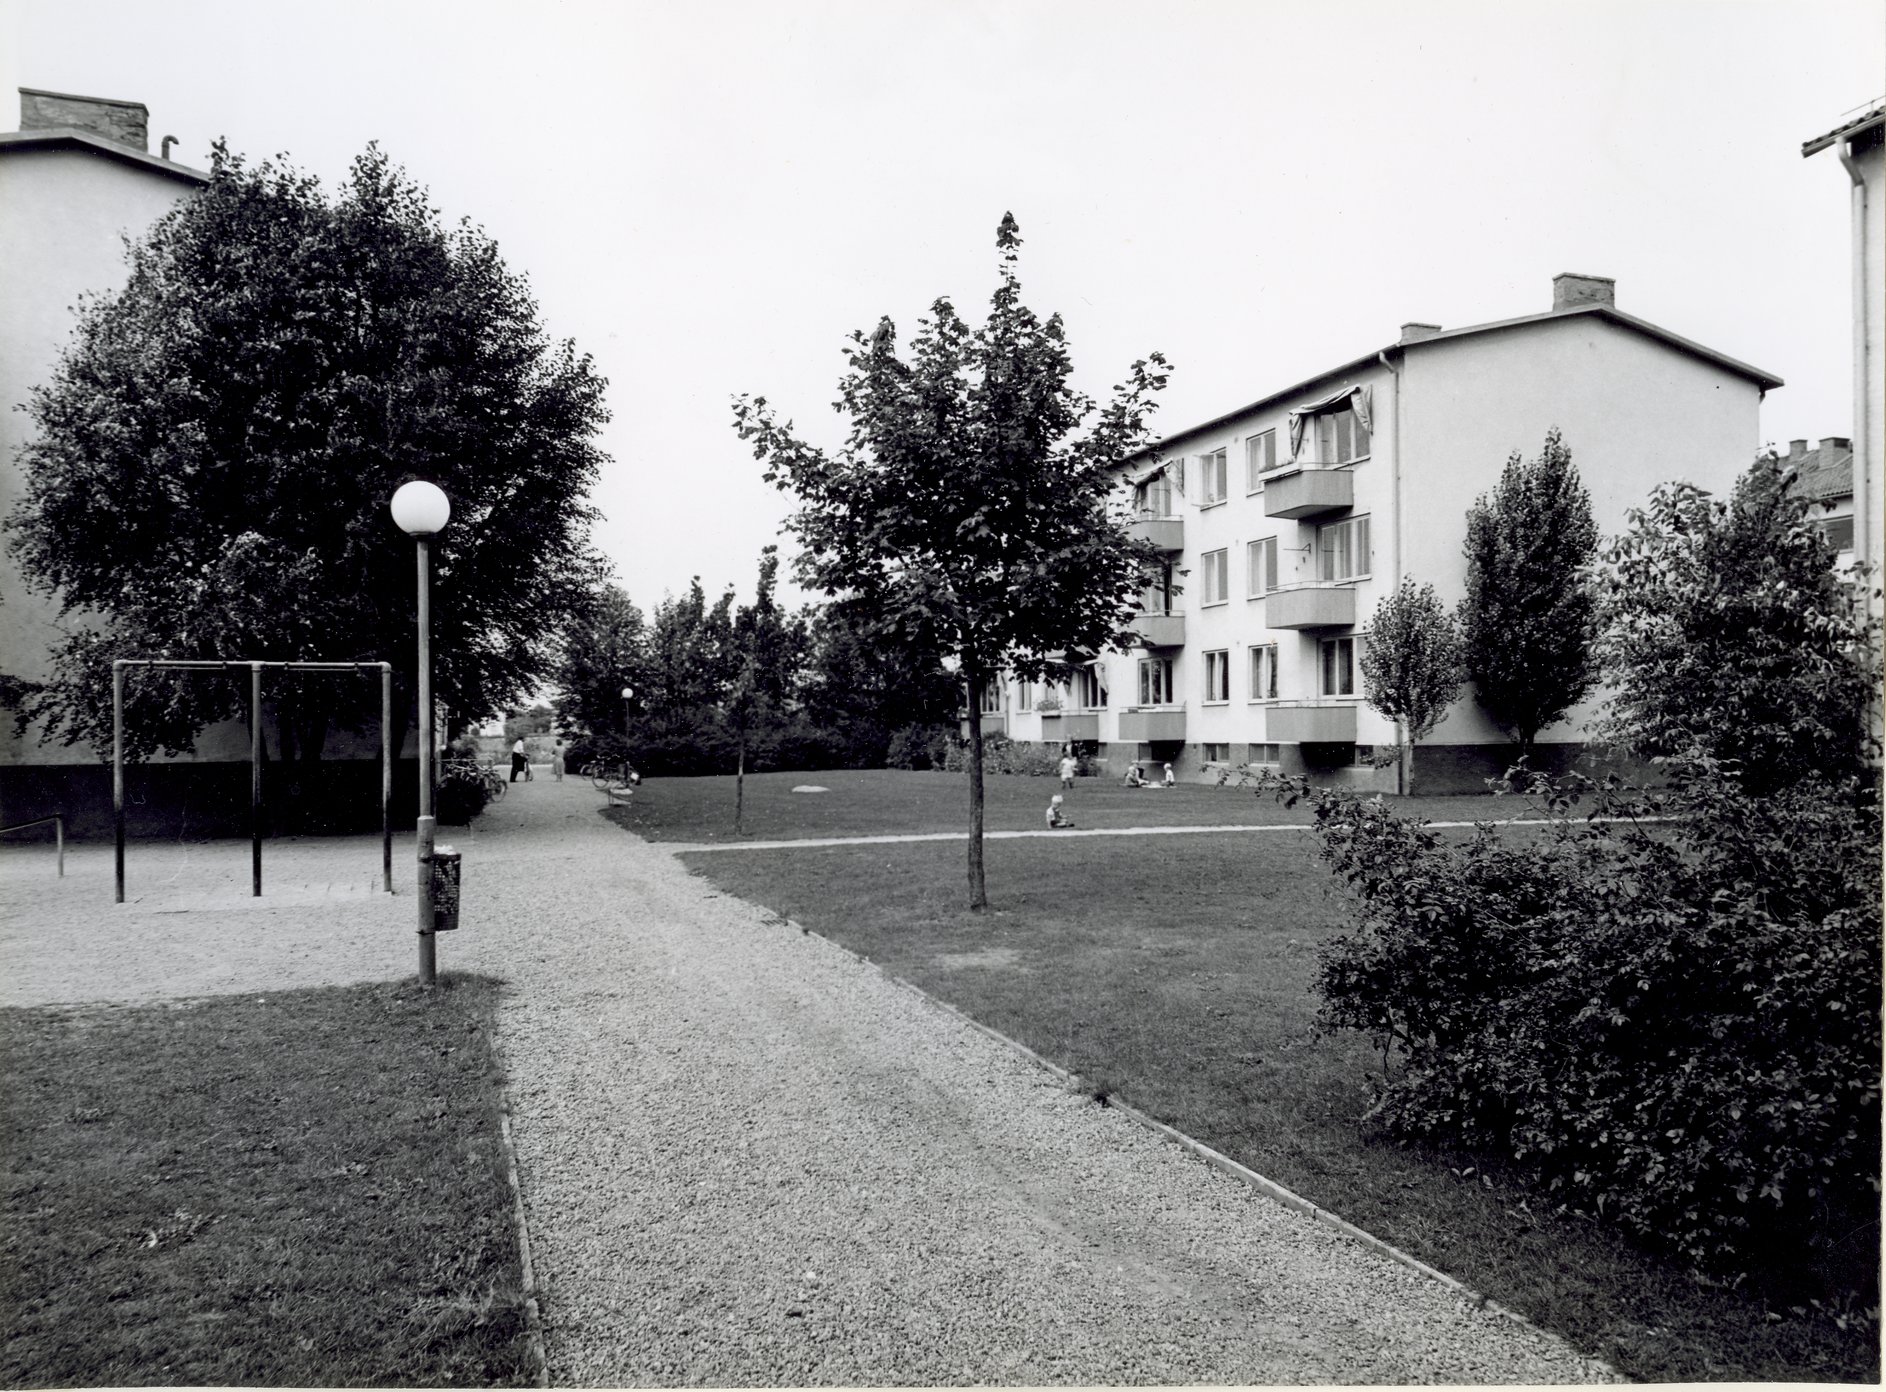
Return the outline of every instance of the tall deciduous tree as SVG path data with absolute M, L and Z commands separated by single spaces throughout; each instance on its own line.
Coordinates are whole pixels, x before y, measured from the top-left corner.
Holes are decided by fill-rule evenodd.
M 1584 570 L 1596 555 L 1597 533 L 1587 493 L 1578 478 L 1570 453 L 1556 428 L 1548 432 L 1541 457 L 1527 463 L 1514 451 L 1492 495 L 1479 498 L 1468 514 L 1465 552 L 1468 564 L 1466 591 L 1460 614 L 1467 678 L 1474 683 L 1476 698 L 1491 718 L 1526 752 L 1540 731 L 1555 722 L 1590 691 L 1594 683 L 1591 655 L 1595 605 Z
M 646 651 L 646 689 L 637 699 L 653 732 L 663 737 L 684 734 L 714 723 L 728 690 L 734 666 L 731 654 L 733 591 L 729 587 L 710 607 L 698 575 L 683 596 L 666 595 L 653 614 Z
M 626 686 L 638 690 L 646 684 L 646 640 L 643 614 L 622 588 L 612 583 L 597 586 L 565 627 L 559 643 L 560 655 L 553 677 L 561 692 L 556 704 L 558 721 L 564 728 L 591 737 L 624 733 L 625 706 L 619 692 Z
M 775 598 L 778 570 L 777 547 L 767 546 L 762 551 L 754 603 L 737 608 L 732 621 L 728 656 L 733 667 L 724 712 L 736 742 L 736 832 L 743 831 L 744 783 L 749 739 L 755 732 L 776 724 L 784 713 L 796 681 L 804 644 L 804 625 L 780 610 Z
M 956 659 L 971 735 L 968 873 L 971 907 L 985 907 L 982 758 L 978 693 L 1003 669 L 1033 676 L 1056 668 L 1068 653 L 1124 647 L 1155 553 L 1127 535 L 1114 472 L 1122 459 L 1149 445 L 1148 420 L 1167 373 L 1161 355 L 1137 362 L 1104 408 L 1070 386 L 1071 363 L 1061 318 L 1040 319 L 1022 304 L 1016 265 L 1021 239 L 1013 216 L 1004 215 L 997 233 L 1000 280 L 985 325 L 973 330 L 946 299 L 937 299 L 903 358 L 897 354 L 895 325 L 885 317 L 871 334 L 853 333 L 836 407 L 851 420 L 847 443 L 834 455 L 804 443 L 762 398 L 737 398 L 734 422 L 775 484 L 796 494 L 802 506 L 790 523 L 803 543 L 803 576 L 814 588 L 853 600 L 889 628 Z
M 1728 500 L 1713 498 L 1689 484 L 1665 485 L 1629 517 L 1629 530 L 1607 546 L 1598 580 L 1604 623 L 1599 651 L 1612 690 L 1601 734 L 1642 757 L 1703 754 L 1734 767 L 1745 790 L 1758 796 L 1810 776 L 1835 781 L 1863 773 L 1874 746 L 1868 707 L 1879 695 L 1878 629 L 1864 603 L 1834 571 L 1834 552 L 1788 487 L 1794 473 L 1772 455 L 1759 458 Z M 1862 571 L 1857 589 L 1872 582 Z
M 1461 678 L 1461 645 L 1457 622 L 1444 608 L 1433 586 L 1404 578 L 1397 589 L 1378 604 L 1370 623 L 1360 662 L 1366 700 L 1380 712 L 1397 722 L 1401 729 L 1398 787 L 1403 794 L 1411 791 L 1413 745 L 1432 731 L 1457 696 Z
M 840 741 L 853 765 L 865 767 L 882 765 L 896 731 L 952 726 L 962 698 L 957 683 L 935 650 L 916 647 L 878 628 L 853 605 L 835 602 L 814 609 L 809 615 L 802 701 L 808 716 Z
M 451 497 L 453 523 L 434 543 L 433 623 L 436 693 L 458 717 L 486 715 L 528 692 L 549 669 L 560 620 L 594 580 L 585 496 L 598 471 L 604 383 L 585 356 L 544 336 L 529 289 L 476 227 L 444 228 L 422 190 L 370 146 L 332 201 L 312 178 L 269 162 L 253 167 L 218 143 L 209 184 L 131 245 L 125 288 L 82 305 L 71 349 L 28 405 L 37 431 L 22 453 L 26 493 L 9 521 L 12 547 L 31 583 L 60 599 L 71 626 L 48 682 L 22 705 L 53 734 L 110 747 L 110 658 L 163 653 L 176 658 L 389 660 L 413 689 L 414 545 L 391 523 L 387 499 L 402 480 L 427 477 Z M 242 710 L 242 684 L 145 680 L 132 685 L 132 752 L 187 750 L 205 725 Z M 350 727 L 378 717 L 370 683 L 280 684 L 275 708 L 287 752 L 316 759 L 331 721 Z

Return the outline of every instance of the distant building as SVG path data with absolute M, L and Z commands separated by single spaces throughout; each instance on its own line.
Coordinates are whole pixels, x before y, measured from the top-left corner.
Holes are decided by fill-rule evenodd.
M 1835 128 L 1802 144 L 1804 157 L 1834 147 L 1851 183 L 1852 327 L 1853 397 L 1852 446 L 1858 463 L 1853 472 L 1854 553 L 1860 561 L 1878 565 L 1882 556 L 1882 503 L 1886 501 L 1886 348 L 1883 344 L 1882 316 L 1886 314 L 1886 224 L 1881 200 L 1886 197 L 1886 97 L 1847 114 Z
M 1145 597 L 1138 653 L 1099 657 L 1066 689 L 998 681 L 982 696 L 984 726 L 1023 741 L 1094 742 L 1117 772 L 1133 759 L 1173 764 L 1180 777 L 1209 778 L 1212 765 L 1249 763 L 1311 773 L 1322 781 L 1393 789 L 1395 770 L 1375 767 L 1376 748 L 1396 741 L 1395 726 L 1363 703 L 1358 659 L 1375 605 L 1405 577 L 1434 584 L 1451 607 L 1465 592 L 1464 513 L 1496 484 L 1511 452 L 1536 457 L 1550 428 L 1561 427 L 1603 533 L 1616 533 L 1658 482 L 1681 479 L 1727 493 L 1759 449 L 1758 405 L 1781 379 L 1618 309 L 1611 279 L 1569 274 L 1556 277 L 1549 311 L 1455 330 L 1410 322 L 1394 342 L 1167 438 L 1156 452 L 1127 462 L 1123 484 L 1134 489 L 1135 530 L 1162 550 L 1181 590 L 1162 583 Z M 1416 788 L 1430 792 L 1476 790 L 1503 766 L 1511 746 L 1467 694 L 1415 753 Z M 1582 748 L 1585 707 L 1540 735 L 1544 762 L 1566 763 Z
M 1854 451 L 1849 437 L 1826 437 L 1810 450 L 1805 439 L 1792 440 L 1784 460 L 1797 474 L 1789 491 L 1808 502 L 1807 515 L 1839 553 L 1837 564 L 1844 567 L 1855 559 L 1855 522 Z

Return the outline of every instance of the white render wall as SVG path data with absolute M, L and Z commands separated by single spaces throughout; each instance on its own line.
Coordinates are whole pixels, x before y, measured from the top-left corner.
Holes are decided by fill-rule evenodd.
M 1450 607 L 1464 594 L 1466 565 L 1463 551 L 1466 509 L 1496 485 L 1507 458 L 1516 449 L 1528 460 L 1538 457 L 1548 430 L 1557 425 L 1590 498 L 1601 539 L 1623 531 L 1628 509 L 1642 506 L 1656 484 L 1682 479 L 1726 496 L 1759 449 L 1759 388 L 1747 379 L 1596 315 L 1576 315 L 1509 329 L 1415 345 L 1406 355 L 1401 537 L 1404 574 L 1435 585 Z M 1436 744 L 1502 743 L 1505 739 L 1468 696 L 1427 739 Z M 1578 742 L 1589 704 L 1541 734 L 1541 743 Z

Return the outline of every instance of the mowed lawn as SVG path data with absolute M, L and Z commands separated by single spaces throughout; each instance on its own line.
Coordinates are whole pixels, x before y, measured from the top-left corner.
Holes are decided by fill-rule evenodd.
M 1305 832 L 999 839 L 986 844 L 990 912 L 968 913 L 960 841 L 691 853 L 685 863 L 714 883 L 833 939 L 1083 1076 L 1097 1093 L 1116 1094 L 1472 1285 L 1642 1380 L 1871 1380 L 1878 1359 L 1867 1339 L 1792 1315 L 1786 1295 L 1713 1292 L 1593 1223 L 1563 1215 L 1483 1157 L 1418 1153 L 1372 1138 L 1359 1120 L 1383 1061 L 1360 1036 L 1325 1037 L 1314 1028 L 1316 948 L 1350 921 L 1351 903 L 1318 859 L 1315 835 Z M 761 793 L 755 835 L 774 839 L 955 829 L 943 813 L 964 809 L 962 781 L 942 774 L 771 775 L 749 781 L 749 789 L 818 783 L 830 794 Z M 1183 788 L 1151 795 L 1083 780 L 1068 802 L 1081 825 L 1261 823 L 1307 818 L 1247 791 Z M 733 780 L 652 780 L 617 820 L 690 844 L 728 839 Z M 990 824 L 1034 829 L 1026 814 L 1056 786 L 1050 779 L 990 778 Z M 1482 797 L 1413 801 L 1411 808 L 1435 821 L 1531 814 L 1523 802 Z M 729 825 L 712 835 L 724 804 Z
M 931 771 L 874 770 L 749 775 L 745 781 L 744 831 L 746 839 L 812 839 L 862 835 L 966 833 L 968 823 L 967 779 Z M 989 831 L 1042 830 L 1050 796 L 1060 793 L 1077 827 L 1094 829 L 1165 826 L 1309 824 L 1306 807 L 1285 808 L 1273 797 L 1258 797 L 1248 789 L 1181 784 L 1173 788 L 1128 789 L 1114 779 L 1081 777 L 1072 792 L 1064 792 L 1057 778 L 993 775 L 985 780 L 985 828 Z M 612 819 L 652 841 L 701 843 L 735 839 L 733 778 L 651 779 L 638 790 L 631 806 L 613 811 Z M 1480 795 L 1409 800 L 1433 821 L 1535 816 L 1525 800 Z M 822 786 L 826 793 L 793 793 L 798 786 Z
M 500 1134 L 501 1076 L 491 1040 L 497 983 L 448 976 L 434 992 L 399 984 L 311 990 L 147 1006 L 0 1010 L 0 1169 L 5 1170 L 5 1267 L 0 1280 L 0 1386 L 195 1385 L 529 1385 L 535 1372 L 526 1337 L 520 1261 Z

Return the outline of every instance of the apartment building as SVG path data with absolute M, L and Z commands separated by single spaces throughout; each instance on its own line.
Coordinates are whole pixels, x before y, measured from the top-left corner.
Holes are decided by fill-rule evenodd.
M 982 694 L 985 725 L 1024 741 L 1089 742 L 1116 773 L 1135 760 L 1173 764 L 1179 778 L 1211 780 L 1218 765 L 1256 763 L 1333 782 L 1392 791 L 1394 724 L 1364 704 L 1358 662 L 1374 606 L 1406 576 L 1433 584 L 1451 606 L 1465 591 L 1465 512 L 1495 484 L 1511 452 L 1536 457 L 1550 428 L 1559 427 L 1589 492 L 1600 532 L 1614 534 L 1657 483 L 1682 479 L 1716 491 L 1729 489 L 1759 448 L 1758 405 L 1780 379 L 1618 309 L 1611 279 L 1566 273 L 1554 279 L 1549 310 L 1456 329 L 1409 322 L 1396 341 L 1178 433 L 1123 466 L 1122 487 L 1132 490 L 1133 529 L 1161 550 L 1166 573 L 1145 597 L 1136 652 L 1096 656 L 1067 687 L 999 681 Z M 1414 756 L 1416 791 L 1476 791 L 1507 762 L 1508 743 L 1466 692 Z M 1541 734 L 1543 760 L 1564 766 L 1582 749 L 1586 707 Z

